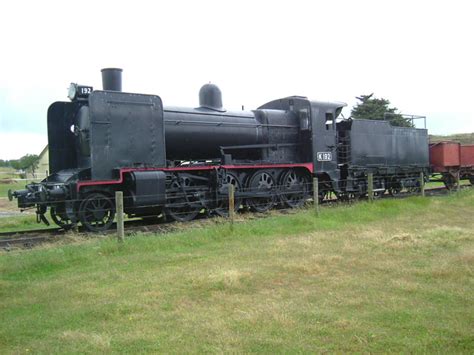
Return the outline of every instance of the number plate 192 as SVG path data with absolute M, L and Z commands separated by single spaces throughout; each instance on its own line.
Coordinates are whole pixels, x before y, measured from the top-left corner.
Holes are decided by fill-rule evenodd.
M 320 161 L 332 161 L 332 153 L 330 152 L 317 152 L 317 160 Z

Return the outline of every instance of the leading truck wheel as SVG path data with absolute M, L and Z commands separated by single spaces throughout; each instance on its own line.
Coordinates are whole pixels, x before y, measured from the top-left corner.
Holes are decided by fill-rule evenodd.
M 113 223 L 115 215 L 115 204 L 109 197 L 101 193 L 92 193 L 80 204 L 79 211 L 79 218 L 83 226 L 88 230 L 94 232 L 103 232 L 110 228 Z
M 54 206 L 50 207 L 50 216 L 54 223 L 60 227 L 65 230 L 68 230 L 74 227 L 75 223 L 73 223 L 67 214 L 64 206 Z

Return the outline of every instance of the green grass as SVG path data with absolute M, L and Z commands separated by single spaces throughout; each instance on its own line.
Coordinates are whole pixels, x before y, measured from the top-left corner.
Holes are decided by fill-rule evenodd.
M 33 213 L 23 214 L 25 215 L 18 215 L 0 218 L 0 232 L 18 231 L 20 230 L 44 228 L 52 228 L 42 224 L 38 224 L 36 221 L 36 215 Z M 16 198 L 12 201 L 8 201 L 7 197 L 8 189 L 16 190 L 23 189 L 27 183 L 25 180 L 20 182 L 15 182 L 8 184 L 0 183 L 0 212 L 19 212 Z
M 232 231 L 228 224 L 218 219 L 197 223 L 178 232 L 155 236 L 135 235 L 119 245 L 111 238 L 81 240 L 71 244 L 50 246 L 33 250 L 0 254 L 0 353 L 23 353 L 174 352 L 262 352 L 269 353 L 322 352 L 377 352 L 472 353 L 474 349 L 474 218 L 474 191 L 462 191 L 445 197 L 387 200 L 323 209 L 319 218 L 310 210 L 288 215 L 275 214 L 267 218 L 239 221 Z
M 8 194 L 8 190 L 10 189 L 13 191 L 17 190 L 24 189 L 27 182 L 25 181 L 19 181 L 21 182 L 16 181 L 15 182 L 9 183 L 0 183 L 0 198 L 7 198 Z
M 46 226 L 45 224 L 36 222 L 36 215 L 31 213 L 23 215 L 4 217 L 0 217 L 0 232 L 11 232 L 27 230 L 38 229 L 45 229 L 56 228 L 57 226 L 50 220 L 51 226 Z
M 4 179 L 19 178 L 19 174 L 17 173 L 15 169 L 7 167 L 0 167 L 0 180 Z
M 16 216 L 2 217 L 0 219 L 0 232 L 16 231 L 21 230 L 43 228 L 48 228 L 43 224 L 39 224 L 36 222 L 36 218 L 35 214 L 30 213 L 28 214 L 20 215 Z M 25 188 L 26 181 L 16 182 L 9 184 L 4 184 L 0 183 L 0 212 L 19 212 L 16 200 L 8 201 L 7 196 L 8 189 L 16 190 Z

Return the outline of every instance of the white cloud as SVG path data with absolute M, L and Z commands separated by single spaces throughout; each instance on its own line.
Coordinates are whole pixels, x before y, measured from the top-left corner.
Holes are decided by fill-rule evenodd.
M 35 154 L 39 155 L 47 143 L 47 137 L 46 135 L 31 133 L 4 133 L 0 132 L 0 159 L 8 160 L 13 159 L 17 159 L 27 154 Z

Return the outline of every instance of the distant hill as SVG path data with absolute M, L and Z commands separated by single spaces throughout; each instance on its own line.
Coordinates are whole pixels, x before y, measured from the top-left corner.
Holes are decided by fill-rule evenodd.
M 429 135 L 430 143 L 434 143 L 442 141 L 453 141 L 458 142 L 462 144 L 474 144 L 474 133 L 463 133 L 461 134 L 456 134 L 443 136 L 439 135 Z

